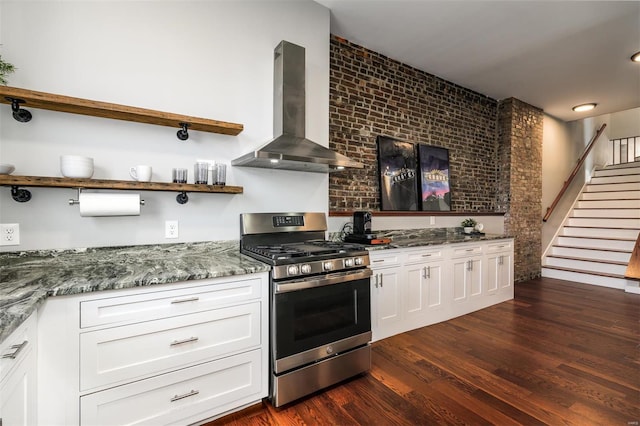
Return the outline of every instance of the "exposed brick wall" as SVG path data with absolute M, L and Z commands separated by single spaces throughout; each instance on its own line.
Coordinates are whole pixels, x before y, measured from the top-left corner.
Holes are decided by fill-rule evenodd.
M 380 208 L 376 136 L 381 135 L 415 143 L 422 143 L 449 149 L 450 183 L 452 198 L 452 211 L 481 212 L 497 212 L 496 197 L 498 183 L 496 134 L 497 130 L 498 101 L 404 64 L 332 35 L 330 46 L 330 148 L 366 164 L 365 170 L 348 171 L 330 175 L 329 188 L 329 211 L 345 211 L 366 209 L 376 211 Z
M 515 236 L 514 259 L 515 281 L 521 281 L 541 276 L 541 242 L 542 158 L 543 111 L 516 99 L 511 98 L 499 102 L 498 155 L 499 178 L 498 191 L 498 205 L 500 210 L 505 212 L 505 233 Z

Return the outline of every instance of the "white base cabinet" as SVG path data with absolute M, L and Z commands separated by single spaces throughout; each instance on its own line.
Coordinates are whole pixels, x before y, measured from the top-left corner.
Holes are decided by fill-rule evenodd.
M 33 314 L 0 344 L 0 425 L 5 426 L 29 426 L 37 424 L 37 370 L 36 366 L 37 338 L 37 323 L 36 314 Z
M 150 287 L 89 293 L 48 299 L 40 316 L 40 340 L 42 357 L 38 358 L 39 390 L 40 401 L 38 415 L 49 424 L 108 425 L 161 425 L 198 423 L 215 418 L 260 401 L 268 395 L 268 274 L 256 274 L 177 283 Z
M 372 274 L 371 280 L 372 300 L 372 332 L 374 341 L 417 328 L 454 318 L 513 298 L 513 238 L 488 241 L 482 241 L 415 248 L 370 251 Z

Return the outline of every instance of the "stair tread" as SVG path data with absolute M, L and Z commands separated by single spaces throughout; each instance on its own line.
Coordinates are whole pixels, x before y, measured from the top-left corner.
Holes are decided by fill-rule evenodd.
M 581 228 L 596 229 L 600 229 L 607 230 L 605 229 L 614 230 L 640 230 L 640 227 L 613 227 L 593 226 L 589 226 L 583 225 L 579 226 L 573 225 L 563 225 L 563 227 L 568 228 Z M 572 217 L 571 217 L 570 219 L 577 219 Z M 619 218 L 615 218 L 613 219 L 617 219 Z
M 552 247 L 562 248 L 573 249 L 587 250 L 598 251 L 610 252 L 621 253 L 630 253 L 633 251 L 631 250 L 612 249 L 608 248 L 588 247 L 587 247 L 568 245 L 553 244 Z
M 583 236 L 573 236 L 561 235 L 558 237 L 565 238 L 575 238 L 584 239 L 603 240 L 624 241 L 633 242 L 637 240 L 632 238 L 608 237 L 599 237 L 593 236 L 595 237 Z
M 569 260 L 583 261 L 595 263 L 609 264 L 611 265 L 626 266 L 629 262 L 622 262 L 618 261 L 606 260 L 587 258 L 570 256 L 549 254 L 545 257 L 549 258 L 553 258 Z
M 579 269 L 562 267 L 558 266 L 543 265 L 542 267 L 544 268 L 564 271 L 577 273 L 591 275 L 622 279 L 626 278 L 621 274 L 615 274 L 602 272 L 588 271 Z

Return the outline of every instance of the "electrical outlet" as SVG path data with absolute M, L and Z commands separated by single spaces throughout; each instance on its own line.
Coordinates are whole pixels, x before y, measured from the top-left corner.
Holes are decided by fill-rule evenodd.
M 178 221 L 171 221 L 167 220 L 166 222 L 165 220 L 165 238 L 169 238 L 176 239 L 179 237 L 179 230 Z
M 11 245 L 20 245 L 20 240 L 19 223 L 12 223 L 10 224 L 0 224 L 0 245 L 8 246 Z

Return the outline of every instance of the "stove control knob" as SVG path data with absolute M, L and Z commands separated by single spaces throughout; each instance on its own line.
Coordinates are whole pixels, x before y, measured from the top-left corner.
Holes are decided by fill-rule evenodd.
M 333 353 L 334 351 L 332 346 L 327 346 L 326 349 L 326 353 L 329 355 Z
M 363 258 L 359 257 L 358 257 L 354 259 L 355 261 L 355 265 L 359 266 L 364 264 L 362 263 L 364 263 Z
M 298 275 L 299 273 L 299 269 L 298 265 L 292 265 L 288 267 L 287 270 L 288 275 Z
M 353 267 L 354 265 L 354 259 L 350 258 L 346 259 L 345 260 L 345 267 Z
M 325 271 L 329 271 L 333 269 L 333 263 L 330 261 L 328 261 L 323 263 L 323 268 Z
M 311 265 L 307 264 L 303 264 L 302 266 L 301 264 L 301 271 L 303 274 L 307 274 L 311 273 Z

